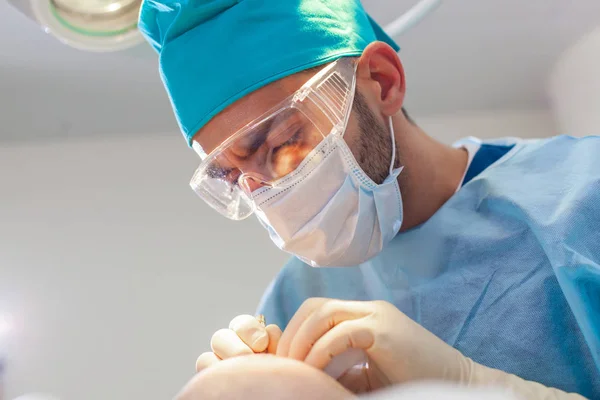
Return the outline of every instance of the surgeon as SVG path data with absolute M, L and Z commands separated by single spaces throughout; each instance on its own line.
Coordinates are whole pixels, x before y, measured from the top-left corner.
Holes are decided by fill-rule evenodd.
M 147 0 L 142 3 L 139 27 L 159 55 L 160 73 L 185 140 L 201 159 L 190 185 L 203 200 L 228 219 L 241 220 L 255 214 L 277 247 L 294 255 L 267 290 L 259 309 L 270 325 L 266 328 L 251 318 L 234 318 L 229 329 L 219 330 L 212 338 L 212 351 L 200 356 L 198 370 L 238 355 L 267 351 L 321 368 L 354 348 L 366 356 L 355 382 L 345 381 L 343 386 L 373 390 L 408 382 L 443 380 L 468 386 L 503 385 L 526 398 L 600 398 L 600 137 L 558 137 L 533 141 L 510 139 L 482 142 L 472 137 L 448 147 L 429 137 L 403 109 L 407 83 L 396 43 L 366 14 L 358 0 Z

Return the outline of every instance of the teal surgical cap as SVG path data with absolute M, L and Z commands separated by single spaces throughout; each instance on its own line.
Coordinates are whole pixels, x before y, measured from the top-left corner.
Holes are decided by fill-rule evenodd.
M 272 82 L 295 73 L 348 56 L 359 56 L 370 43 L 378 40 L 386 42 L 398 51 L 399 47 L 366 13 L 358 0 L 144 0 L 140 10 L 139 28 L 147 40 L 159 54 L 159 65 L 161 77 L 168 93 L 179 125 L 189 145 L 194 135 L 214 116 L 240 98 Z

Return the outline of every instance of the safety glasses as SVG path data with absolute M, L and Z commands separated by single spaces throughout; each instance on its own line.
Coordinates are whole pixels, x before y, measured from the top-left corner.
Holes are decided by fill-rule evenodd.
M 311 78 L 297 91 L 275 107 L 239 130 L 208 155 L 204 155 L 197 142 L 192 144 L 203 159 L 190 182 L 192 189 L 208 204 L 223 215 L 233 220 L 243 220 L 254 212 L 256 206 L 252 199 L 252 194 L 261 188 L 289 186 L 294 185 L 294 179 L 283 179 L 301 166 L 303 162 L 323 140 L 327 135 L 344 135 L 354 96 L 356 81 L 356 64 L 353 58 L 342 58 L 328 65 Z

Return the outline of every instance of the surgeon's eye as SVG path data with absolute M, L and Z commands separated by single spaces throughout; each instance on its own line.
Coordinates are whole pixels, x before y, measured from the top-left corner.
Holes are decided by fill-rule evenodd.
M 275 154 L 282 149 L 289 146 L 293 146 L 299 143 L 302 133 L 302 128 L 292 131 L 291 136 L 287 135 L 279 135 L 280 137 L 278 141 L 280 144 L 273 144 L 275 145 L 272 151 L 274 155 Z M 286 140 L 282 142 L 282 139 Z
M 294 171 L 310 152 L 313 148 L 303 140 L 303 129 L 299 129 L 285 142 L 273 150 L 270 165 L 273 172 L 276 176 L 282 177 Z

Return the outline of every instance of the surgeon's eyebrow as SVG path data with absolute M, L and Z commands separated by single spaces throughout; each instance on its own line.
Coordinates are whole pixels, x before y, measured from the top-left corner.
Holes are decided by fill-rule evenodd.
M 271 119 L 262 124 L 252 132 L 250 145 L 242 145 L 239 149 L 239 154 L 235 145 L 231 147 L 236 158 L 243 160 L 249 157 L 253 154 L 262 146 L 265 141 L 268 134 L 271 130 L 274 121 Z

